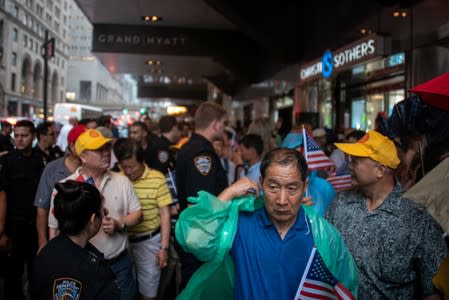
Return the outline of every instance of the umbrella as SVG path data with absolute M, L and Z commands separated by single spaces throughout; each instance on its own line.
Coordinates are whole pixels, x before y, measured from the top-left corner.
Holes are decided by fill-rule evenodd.
M 413 87 L 410 91 L 419 95 L 423 101 L 425 103 L 445 111 L 449 111 L 449 72 L 443 74 L 417 86 Z
M 446 233 L 449 233 L 449 203 L 447 196 L 449 193 L 449 158 L 446 158 L 441 162 L 417 183 L 404 194 L 404 197 L 422 205 L 426 206 L 429 212 L 440 225 Z
M 394 105 L 392 114 L 388 119 L 385 124 L 379 124 L 387 126 L 381 126 L 378 128 L 383 134 L 388 136 L 392 139 L 398 137 L 403 138 L 415 134 L 425 134 L 427 137 L 428 144 L 438 143 L 449 138 L 449 110 L 445 111 L 424 103 L 423 99 L 417 95 L 413 95 L 408 98 Z M 447 96 L 448 103 L 449 105 L 449 96 Z

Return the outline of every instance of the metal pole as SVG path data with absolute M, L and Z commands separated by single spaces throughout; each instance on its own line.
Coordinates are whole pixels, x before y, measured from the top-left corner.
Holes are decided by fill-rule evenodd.
M 43 93 L 43 107 L 44 117 L 44 121 L 47 121 L 47 104 L 48 98 L 47 100 L 48 75 L 48 51 L 47 47 L 48 39 L 48 30 L 45 30 L 44 50 L 44 66 Z

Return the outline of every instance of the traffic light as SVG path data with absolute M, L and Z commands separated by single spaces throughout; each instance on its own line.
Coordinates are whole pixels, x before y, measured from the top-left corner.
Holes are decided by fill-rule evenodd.
M 127 115 L 128 113 L 128 108 L 124 108 L 123 110 L 123 114 Z
M 141 108 L 140 110 L 140 114 L 142 115 L 145 115 L 147 112 L 147 108 L 143 107 L 145 108 Z
M 47 59 L 54 57 L 55 53 L 55 39 L 53 38 L 51 38 L 43 44 L 42 49 L 42 56 Z

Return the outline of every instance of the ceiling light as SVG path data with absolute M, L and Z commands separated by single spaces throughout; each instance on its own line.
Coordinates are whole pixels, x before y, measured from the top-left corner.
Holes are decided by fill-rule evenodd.
M 150 22 L 155 23 L 163 20 L 162 19 L 162 18 L 158 16 L 153 15 L 151 16 L 147 15 L 149 16 L 142 16 L 142 20 L 145 22 Z
M 405 11 L 404 10 L 401 14 L 401 15 L 403 18 L 407 17 L 407 12 Z
M 363 35 L 367 33 L 367 29 L 363 28 L 361 29 L 360 30 L 361 34 L 363 34 Z
M 394 11 L 392 15 L 394 16 L 392 17 L 399 17 L 400 16 L 400 12 L 398 11 Z
M 172 115 L 176 115 L 185 114 L 187 111 L 187 107 L 183 106 L 168 106 L 167 109 L 167 114 Z
M 159 65 L 162 63 L 158 60 L 147 60 L 146 63 L 148 65 Z

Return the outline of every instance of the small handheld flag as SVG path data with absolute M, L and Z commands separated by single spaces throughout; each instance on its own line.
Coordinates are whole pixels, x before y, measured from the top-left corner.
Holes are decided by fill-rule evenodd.
M 340 282 L 335 278 L 327 268 L 322 258 L 315 247 L 311 250 L 311 254 L 296 294 L 295 296 L 295 300 L 315 299 L 328 300 L 355 300 L 355 298 L 349 290 Z

